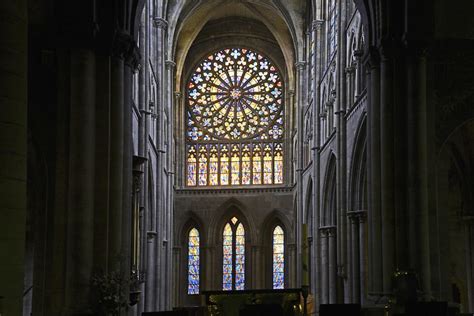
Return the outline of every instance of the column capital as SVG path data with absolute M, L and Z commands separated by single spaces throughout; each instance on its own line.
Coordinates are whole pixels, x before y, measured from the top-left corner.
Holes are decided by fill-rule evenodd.
M 317 20 L 313 20 L 311 26 L 312 30 L 315 31 L 320 30 L 324 24 L 324 20 L 316 19 Z
M 174 94 L 174 96 L 178 99 L 182 97 L 182 93 L 179 91 L 175 91 Z
M 356 68 L 353 66 L 349 66 L 345 68 L 345 72 L 346 74 L 350 74 L 354 73 Z
M 395 44 L 393 39 L 391 38 L 382 38 L 379 42 L 377 46 L 379 54 L 380 60 L 384 61 L 389 59 L 393 57 L 395 52 Z
M 126 32 L 121 30 L 117 30 L 114 35 L 114 38 L 112 44 L 112 49 L 111 54 L 113 57 L 125 60 L 125 64 L 130 67 L 135 71 L 139 69 L 141 57 L 136 43 L 132 36 Z
M 359 59 L 364 55 L 364 50 L 362 49 L 357 49 L 355 50 L 354 51 L 354 56 Z
M 114 34 L 114 36 L 112 46 L 112 56 L 117 58 L 124 59 L 130 50 L 132 45 L 133 45 L 133 41 L 130 35 L 127 33 L 123 31 L 117 30 Z
M 432 43 L 430 40 L 426 40 L 411 38 L 405 34 L 403 37 L 402 42 L 406 52 L 408 56 L 416 58 L 421 58 L 426 57 L 429 53 L 432 47 Z
M 295 63 L 295 66 L 298 71 L 302 71 L 306 65 L 306 61 L 299 61 Z
M 370 46 L 365 56 L 364 61 L 368 70 L 371 69 L 378 68 L 380 63 L 380 53 L 377 47 L 373 46 Z
M 319 230 L 321 234 L 321 236 L 325 237 L 328 236 L 333 236 L 336 230 L 336 226 L 332 226 L 333 225 L 329 226 L 323 226 L 319 227 Z
M 155 231 L 147 231 L 147 238 L 148 242 L 152 242 L 156 237 L 157 236 L 157 232 Z
M 164 19 L 160 17 L 154 17 L 153 20 L 153 26 L 161 29 L 166 30 L 168 26 L 168 22 Z
M 166 67 L 170 68 L 171 69 L 175 67 L 176 65 L 176 63 L 174 61 L 170 60 L 166 60 L 165 63 Z
M 139 52 L 139 49 L 134 40 L 133 43 L 130 47 L 129 51 L 126 53 L 125 58 L 125 64 L 133 69 L 134 73 L 140 69 L 141 65 L 141 56 Z
M 354 221 L 354 223 L 357 219 L 359 223 L 364 223 L 367 217 L 367 211 L 365 210 L 357 210 L 355 211 L 350 211 L 346 212 L 347 217 Z

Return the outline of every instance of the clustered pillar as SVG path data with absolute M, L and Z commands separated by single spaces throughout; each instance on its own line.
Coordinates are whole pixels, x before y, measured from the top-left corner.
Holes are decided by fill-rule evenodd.
M 1 1 L 0 6 L 1 17 L 0 22 L 0 84 L 1 97 L 0 142 L 0 253 L 4 254 L 0 263 L 0 306 L 3 305 L 2 315 L 20 315 L 23 301 L 23 286 L 24 252 L 26 229 L 26 194 L 27 184 L 26 179 L 27 155 L 27 54 L 27 0 Z

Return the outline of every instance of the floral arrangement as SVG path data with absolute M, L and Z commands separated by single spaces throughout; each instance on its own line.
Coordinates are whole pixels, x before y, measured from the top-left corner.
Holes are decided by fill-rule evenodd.
M 125 276 L 126 274 L 119 271 L 115 271 L 108 273 L 99 273 L 94 275 L 91 280 L 96 295 L 98 311 L 106 315 L 111 315 L 118 316 L 122 310 L 126 310 L 128 303 L 128 290 L 130 286 L 130 278 Z

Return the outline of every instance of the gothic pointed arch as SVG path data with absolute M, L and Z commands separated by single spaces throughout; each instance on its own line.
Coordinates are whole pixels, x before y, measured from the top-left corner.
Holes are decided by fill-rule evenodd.
M 191 296 L 200 294 L 203 289 L 205 282 L 205 255 L 203 248 L 206 244 L 206 233 L 204 224 L 194 212 L 191 211 L 186 214 L 184 222 L 179 231 L 179 242 L 181 253 L 181 271 L 180 275 L 184 276 L 180 286 L 184 295 L 184 300 L 188 302 L 193 302 L 194 300 Z
M 265 277 L 264 284 L 266 288 L 280 289 L 287 288 L 290 283 L 289 265 L 288 260 L 289 254 L 288 245 L 293 243 L 293 231 L 291 228 L 290 222 L 284 213 L 278 210 L 273 210 L 265 219 L 262 226 L 263 228 L 261 238 L 264 249 L 262 253 L 262 259 L 264 263 L 264 275 Z
M 349 186 L 349 205 L 353 211 L 362 210 L 367 210 L 367 149 L 366 151 L 367 143 L 367 135 L 366 116 L 364 115 L 361 119 L 357 128 L 355 141 L 351 159 Z
M 313 208 L 313 181 L 311 176 L 307 181 L 305 197 L 305 210 L 304 214 L 305 222 L 309 225 L 311 224 L 312 216 L 313 216 L 312 212 Z M 308 226 L 309 228 L 312 226 Z
M 321 216 L 320 218 L 321 222 L 321 226 L 334 226 L 336 223 L 336 203 L 337 199 L 336 182 L 336 174 L 336 156 L 331 152 L 328 162 L 325 174 L 322 194 L 323 198 L 323 204 Z
M 213 210 L 217 216 L 213 216 L 212 220 L 209 224 L 208 236 L 210 243 L 214 243 L 219 242 L 221 235 L 223 229 L 228 219 L 234 216 L 237 216 L 246 228 L 246 234 L 248 234 L 247 241 L 250 242 L 257 240 L 257 228 L 255 225 L 255 220 L 252 215 L 247 206 L 238 199 L 233 197 L 228 199 L 220 205 Z

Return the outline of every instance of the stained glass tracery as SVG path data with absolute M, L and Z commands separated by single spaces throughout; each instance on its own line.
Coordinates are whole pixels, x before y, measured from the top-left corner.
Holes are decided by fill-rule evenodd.
M 284 231 L 280 226 L 276 226 L 273 232 L 273 289 L 284 289 Z
M 196 228 L 192 228 L 189 233 L 188 240 L 188 294 L 199 294 L 200 272 L 200 249 L 199 232 Z
M 244 290 L 245 286 L 245 230 L 243 225 L 235 216 L 224 226 L 223 237 L 223 290 Z
M 283 171 L 276 167 L 283 169 L 283 104 L 283 83 L 278 68 L 265 56 L 248 48 L 226 48 L 209 55 L 196 67 L 187 84 L 187 129 L 186 133 L 187 145 L 187 186 L 210 186 L 276 184 L 283 184 Z M 278 148 L 279 152 L 274 151 Z

